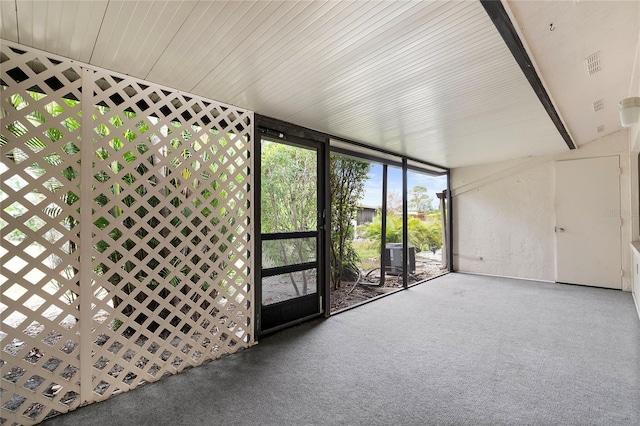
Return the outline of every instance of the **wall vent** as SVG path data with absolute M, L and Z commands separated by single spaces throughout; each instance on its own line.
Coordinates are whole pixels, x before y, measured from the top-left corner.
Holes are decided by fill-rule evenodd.
M 604 109 L 604 103 L 603 99 L 600 99 L 593 102 L 593 111 L 596 112 L 601 110 Z
M 601 125 L 599 126 L 598 126 L 596 130 L 597 130 L 597 133 L 601 133 L 604 132 L 605 128 L 605 125 Z
M 597 52 L 585 58 L 586 71 L 588 76 L 592 76 L 597 73 L 601 71 L 600 52 Z

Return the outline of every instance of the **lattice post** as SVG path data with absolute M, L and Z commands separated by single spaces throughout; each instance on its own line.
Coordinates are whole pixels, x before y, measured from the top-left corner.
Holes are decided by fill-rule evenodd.
M 83 115 L 82 137 L 83 145 L 81 152 L 81 172 L 82 180 L 80 194 L 82 201 L 80 231 L 81 229 L 81 239 L 80 244 L 83 249 L 80 253 L 80 305 L 81 309 L 80 316 L 80 395 L 81 403 L 88 403 L 93 401 L 92 390 L 92 339 L 92 312 L 90 308 L 92 303 L 92 283 L 94 276 L 92 265 L 92 254 L 90 248 L 92 244 L 92 207 L 87 201 L 92 199 L 92 186 L 89 178 L 92 174 L 92 152 L 91 147 L 93 139 L 93 132 L 91 126 L 87 125 L 88 117 Z M 83 66 L 82 71 L 82 105 L 93 105 L 93 79 L 94 71 Z

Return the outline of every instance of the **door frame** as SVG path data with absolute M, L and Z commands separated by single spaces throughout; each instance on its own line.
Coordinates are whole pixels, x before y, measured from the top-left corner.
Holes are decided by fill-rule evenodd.
M 578 158 L 554 161 L 554 226 L 555 282 L 559 283 L 620 290 L 623 286 L 623 269 L 622 228 L 621 205 L 622 196 L 620 179 L 621 175 L 620 155 L 605 155 L 601 156 Z M 593 275 L 589 274 L 590 279 L 572 274 L 572 279 L 566 279 L 568 274 L 560 272 L 560 259 L 561 253 L 575 253 L 576 250 L 561 250 L 560 240 L 568 223 L 572 225 L 571 220 L 563 222 L 559 215 L 559 197 L 558 192 L 559 188 L 558 169 L 561 165 L 577 165 L 584 168 L 587 161 L 603 161 L 601 160 L 612 161 L 616 163 L 611 169 L 611 174 L 607 177 L 616 181 L 617 199 L 616 205 L 606 206 L 602 213 L 604 217 L 610 220 L 615 220 L 617 239 L 616 250 L 610 252 L 616 254 L 616 272 L 610 271 L 611 281 L 603 282 L 590 280 Z M 584 261 L 591 264 L 590 258 Z M 576 189 L 568 192 L 576 193 Z M 572 272 L 577 268 L 571 268 Z M 615 272 L 616 278 L 612 278 Z M 612 188 L 608 188 L 609 193 Z M 571 213 L 570 217 L 575 216 Z
M 329 187 L 329 139 L 326 135 L 298 126 L 275 119 L 255 114 L 255 120 L 254 172 L 254 204 L 253 208 L 254 216 L 254 251 L 253 255 L 255 295 L 254 307 L 254 336 L 264 336 L 285 328 L 322 316 L 328 317 L 330 313 L 328 263 L 330 258 L 329 247 L 331 223 L 329 202 L 330 198 Z M 317 312 L 264 330 L 262 320 L 262 244 L 261 221 L 261 145 L 263 136 L 294 145 L 307 146 L 317 149 L 318 155 L 318 211 L 324 211 L 324 222 L 321 226 L 317 235 L 318 241 L 317 266 Z M 299 302 L 308 305 L 313 302 L 309 297 L 301 296 Z

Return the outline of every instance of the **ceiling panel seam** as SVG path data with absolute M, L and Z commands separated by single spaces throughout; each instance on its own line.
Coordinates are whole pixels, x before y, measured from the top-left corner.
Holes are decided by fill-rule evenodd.
M 166 44 L 156 59 L 147 72 L 144 76 L 144 79 L 147 80 L 150 74 L 160 60 L 164 55 L 168 48 L 176 37 L 181 31 L 186 22 L 187 22 L 193 13 L 197 5 L 197 2 L 194 2 L 190 12 L 189 13 L 172 36 L 171 38 Z
M 326 27 L 326 20 L 334 19 L 334 13 L 338 13 L 346 8 L 345 3 L 335 2 L 330 2 L 330 9 L 322 13 L 322 16 L 312 19 L 313 14 L 305 18 L 290 29 L 277 41 L 280 44 L 287 44 L 290 49 L 295 49 L 295 47 L 304 42 L 304 38 L 297 35 L 305 33 L 311 36 L 317 31 L 321 30 Z M 268 49 L 264 49 L 267 53 L 256 58 L 256 62 L 260 64 L 262 68 L 276 67 L 287 58 L 287 51 L 280 49 L 276 55 L 270 53 Z M 232 83 L 228 89 L 230 94 L 229 98 L 233 99 L 237 96 L 244 90 L 253 86 L 260 81 L 263 77 L 256 77 L 249 81 Z M 202 85 L 202 89 L 206 91 L 211 90 L 212 82 L 206 82 Z M 349 14 L 352 15 L 357 11 L 363 8 L 365 3 L 357 3 L 358 7 Z M 282 42 L 290 34 L 293 41 Z M 322 41 L 316 37 L 314 43 L 320 44 Z M 243 87 L 238 85 L 243 83 Z M 294 21 L 290 18 L 289 22 Z
M 306 34 L 307 37 L 313 37 L 315 32 L 319 32 L 332 30 L 331 25 L 325 24 L 324 20 L 330 12 L 333 12 L 338 6 L 342 7 L 341 2 L 334 2 L 329 10 L 323 13 L 322 17 L 318 17 L 307 23 L 308 18 L 298 24 L 287 33 L 293 33 L 299 27 L 296 34 Z M 268 64 L 261 60 L 260 64 L 264 67 L 274 66 L 269 70 L 274 73 L 284 63 L 291 58 L 290 51 L 295 49 L 299 45 L 304 43 L 305 38 L 301 36 L 294 38 L 295 43 L 287 43 L 288 50 L 283 49 L 279 49 L 276 55 L 272 55 L 268 57 L 269 61 Z M 264 79 L 261 75 L 248 82 L 239 82 L 232 84 L 228 91 L 231 93 L 238 93 L 229 97 L 234 100 L 242 91 L 248 90 Z M 342 23 L 347 18 L 366 8 L 364 2 L 357 4 L 357 8 L 349 12 L 348 17 L 340 18 Z M 316 37 L 312 43 L 318 45 L 326 42 L 326 40 L 335 36 L 332 34 L 327 35 L 321 34 L 324 39 Z M 211 89 L 211 84 L 203 84 L 202 89 L 204 90 Z M 335 26 L 335 20 L 330 23 Z M 300 72 L 299 66 L 296 71 Z M 312 26 L 313 30 L 309 31 Z M 237 85 L 242 84 L 242 86 Z
M 191 89 L 192 91 L 199 86 L 201 82 L 214 73 L 214 68 L 209 73 L 205 74 L 197 83 L 193 85 Z M 242 45 L 245 40 L 250 36 L 251 32 L 247 31 L 243 39 L 235 44 L 238 46 Z M 262 18 L 258 12 L 244 27 L 251 25 L 257 18 Z M 224 63 L 227 58 L 228 58 L 233 50 L 231 48 L 231 52 L 228 52 L 225 57 L 219 59 L 218 63 Z M 280 6 L 278 8 L 270 13 L 268 17 L 272 16 L 278 9 Z M 246 32 L 240 31 L 240 35 Z M 268 7 L 266 6 L 262 11 L 263 11 Z M 249 12 L 248 10 L 243 17 Z
M 181 51 L 185 53 L 176 55 L 170 64 L 166 64 L 157 70 L 158 79 L 165 81 L 168 76 L 176 76 L 175 69 L 190 60 L 193 65 L 189 75 L 180 75 L 180 80 L 174 84 L 187 87 L 193 92 L 198 92 L 191 82 L 204 69 L 212 59 L 217 61 L 216 51 L 229 45 L 223 45 L 215 40 L 224 40 L 226 35 L 229 31 L 228 27 L 234 28 L 250 9 L 250 4 L 242 2 L 227 2 L 222 6 L 214 10 L 215 16 L 213 20 L 223 22 L 212 30 L 204 32 L 206 38 L 202 38 L 197 34 L 193 34 L 189 39 L 182 37 L 182 45 L 180 49 L 175 48 L 174 51 Z M 201 20 L 203 25 L 209 25 L 206 21 L 208 14 L 203 14 Z M 215 7 L 216 3 L 212 2 L 207 5 L 207 11 Z
M 14 10 L 16 23 L 17 39 L 19 43 L 20 41 L 20 30 L 18 16 L 18 10 L 17 1 L 19 0 L 14 0 Z
M 93 47 L 88 63 L 93 63 L 93 54 L 94 56 L 96 46 L 100 37 L 105 18 L 111 2 L 111 0 L 108 0 L 107 5 L 105 8 L 99 28 L 96 34 L 96 36 L 94 40 Z
M 159 57 L 165 62 L 161 63 L 159 62 L 148 72 L 148 77 L 153 80 L 166 81 L 168 75 L 174 74 L 175 68 L 186 61 L 186 57 L 201 54 L 201 49 L 193 49 L 194 42 L 199 42 L 199 46 L 206 46 L 210 45 L 212 40 L 221 28 L 219 25 L 215 30 L 205 32 L 207 39 L 201 39 L 202 33 L 194 34 L 201 23 L 209 17 L 209 11 L 216 4 L 212 2 L 198 2 L 194 10 L 197 15 L 197 19 L 193 22 L 189 31 L 184 34 L 176 33 L 176 38 L 174 37 L 175 46 L 167 52 L 169 57 Z M 210 22 L 217 21 L 222 14 L 222 19 L 226 21 L 231 15 L 225 5 L 217 9 L 214 16 L 210 18 Z M 234 11 L 240 6 L 237 4 Z M 187 45 L 187 40 L 191 43 Z M 170 43 L 167 48 L 171 47 Z
M 349 80 L 355 80 L 361 85 L 370 83 L 362 76 L 354 76 L 345 81 L 339 77 L 345 75 L 349 75 L 351 68 L 343 70 L 338 73 L 332 72 L 328 72 L 333 65 L 325 63 L 322 68 L 318 68 L 312 73 L 305 72 L 304 70 L 299 70 L 299 77 L 294 81 L 298 81 L 303 77 L 308 80 L 313 76 L 318 74 L 321 78 L 313 83 L 324 87 L 326 91 L 337 84 L 333 83 L 338 80 L 342 86 L 346 86 Z M 377 48 L 367 54 L 367 57 L 381 58 L 365 64 L 364 66 L 371 68 L 378 64 L 391 63 L 394 57 L 398 56 L 410 64 L 405 66 L 415 65 L 415 63 L 405 56 L 397 48 L 398 42 L 394 41 Z M 416 28 L 425 27 L 419 32 L 427 32 L 426 36 L 419 40 L 430 39 L 430 30 L 426 29 L 427 23 Z M 277 103 L 278 99 L 269 95 L 268 88 L 263 88 L 262 93 L 272 101 Z M 421 58 L 420 63 L 428 63 L 431 57 L 423 58 L 418 51 L 414 55 Z M 348 52 L 338 55 L 333 55 L 337 58 L 332 62 L 339 62 L 341 58 L 348 54 Z M 396 67 L 392 71 L 401 78 L 403 77 Z M 353 86 L 349 88 L 352 93 L 360 93 L 359 87 L 356 91 Z M 414 37 L 417 35 L 410 33 L 406 33 L 403 38 Z M 295 83 L 287 79 L 289 85 Z M 344 91 L 341 91 L 340 96 L 345 96 Z M 394 56 L 384 56 L 388 53 Z M 298 97 L 304 96 L 301 92 Z M 354 61 L 351 57 L 350 61 Z
M 252 44 L 252 60 L 256 63 L 263 64 L 265 59 L 269 58 L 269 46 L 277 43 L 294 31 L 299 24 L 289 29 L 287 24 L 293 22 L 312 7 L 316 7 L 320 8 L 317 3 L 306 3 L 303 8 L 287 21 L 284 14 L 277 19 L 276 23 L 282 22 L 281 26 L 276 27 L 276 31 L 272 31 L 272 27 L 268 29 L 269 36 L 261 38 L 259 44 Z M 231 64 L 225 64 L 221 71 L 216 77 L 217 80 L 224 81 L 241 72 L 246 63 L 240 58 L 236 58 L 235 63 Z M 206 76 L 199 84 L 208 78 L 211 74 L 215 73 L 219 65 L 216 65 L 209 75 Z M 333 10 L 338 3 L 332 1 L 329 11 Z M 292 4 L 291 10 L 300 3 L 286 2 L 287 5 Z M 301 18 L 305 20 L 309 18 Z M 277 36 L 278 40 L 274 40 Z M 232 93 L 230 97 L 234 96 Z
M 429 62 L 429 60 L 422 60 L 419 62 L 410 63 L 402 68 L 393 68 L 397 77 L 386 79 L 383 84 L 375 86 L 378 96 L 382 87 L 389 87 L 392 92 L 392 96 L 397 96 L 398 81 L 408 81 L 408 77 L 417 74 L 414 78 L 419 78 L 419 74 L 425 72 L 424 69 L 407 70 L 406 68 L 415 68 Z M 444 61 L 439 61 L 442 66 L 434 67 L 429 70 L 429 76 L 421 79 L 421 87 L 425 87 L 437 83 L 440 87 L 444 87 L 447 80 L 452 80 L 457 78 L 454 72 L 458 66 L 457 64 L 451 65 Z M 358 84 L 350 86 L 348 90 L 340 90 L 340 95 L 335 99 L 339 101 L 342 98 L 350 100 L 353 103 L 357 103 L 357 97 L 362 98 L 362 86 L 368 86 L 370 82 L 363 77 L 358 80 Z M 484 52 L 478 50 L 466 59 L 486 56 Z M 458 91 L 466 90 L 466 86 L 456 85 L 455 89 Z M 465 85 L 477 86 L 477 82 L 470 80 Z M 492 66 L 494 64 L 486 64 L 484 67 Z M 475 68 L 473 72 L 477 72 L 480 68 Z M 372 96 L 370 93 L 363 96 L 366 97 Z M 295 112 L 298 114 L 307 108 Z M 443 76 L 442 71 L 449 71 Z M 335 109 L 341 109 L 338 104 Z M 509 70 L 505 70 L 506 75 Z M 347 85 L 345 81 L 344 85 Z
M 369 56 L 372 52 L 364 52 L 361 44 L 362 40 L 367 40 L 367 43 L 371 43 L 371 37 L 381 37 L 385 34 L 385 38 L 391 39 L 392 34 L 388 33 L 384 26 L 376 26 L 377 22 L 384 18 L 380 18 L 376 21 L 367 19 L 348 29 L 349 38 L 341 41 L 341 45 L 337 46 L 330 40 L 340 38 L 338 30 L 321 42 L 309 44 L 304 50 L 296 52 L 296 56 L 290 56 L 276 68 L 273 72 L 277 78 L 273 78 L 260 90 L 263 94 L 276 89 L 284 80 L 289 84 L 294 84 L 302 79 L 308 80 L 314 75 L 328 75 L 324 79 L 334 79 L 336 74 L 325 72 L 348 56 L 350 61 L 355 61 L 353 55 Z M 305 64 L 297 67 L 296 77 L 292 80 L 290 75 L 279 71 L 289 68 L 301 55 L 311 53 L 317 56 L 321 56 L 324 58 L 322 67 L 315 67 L 311 64 Z M 415 14 L 410 12 L 419 6 L 415 4 L 410 4 L 404 8 L 398 7 L 394 10 L 394 16 L 390 19 L 386 14 L 387 26 L 389 22 L 401 21 L 393 24 L 389 29 L 397 27 L 406 20 L 405 15 L 414 16 Z M 362 17 L 372 15 L 383 15 L 375 9 L 368 9 Z M 323 52 L 330 53 L 330 56 L 324 57 Z M 313 51 L 319 45 L 324 46 L 317 50 Z M 388 41 L 385 45 L 392 42 Z
M 442 87 L 451 87 L 452 89 L 447 91 L 446 95 L 440 92 L 430 98 L 423 97 L 423 101 L 414 103 L 417 106 L 430 103 L 435 98 L 448 98 L 457 93 L 461 93 L 465 94 L 465 102 L 469 104 L 476 100 L 486 99 L 486 95 L 482 92 L 477 94 L 471 94 L 478 85 L 477 82 L 471 79 L 465 83 L 452 88 L 452 84 L 457 80 L 452 77 L 446 80 L 441 79 L 436 82 Z M 336 104 L 335 108 L 325 109 L 328 116 L 340 114 L 342 112 L 348 111 L 352 113 L 359 111 L 365 112 L 369 105 L 362 101 L 367 99 L 362 97 L 358 99 L 353 99 L 347 104 Z M 397 100 L 399 95 L 397 90 L 392 86 L 386 91 L 373 95 L 369 94 L 367 97 L 375 97 L 378 104 L 383 104 Z M 509 87 L 507 78 L 512 76 L 512 70 L 505 69 L 497 71 L 493 74 L 495 78 L 505 77 L 502 81 L 496 83 L 501 94 L 508 93 L 505 88 Z M 460 107 L 453 105 L 448 109 L 443 107 L 441 103 L 437 103 L 428 111 L 449 112 L 454 109 L 460 113 Z M 531 91 L 523 91 L 513 88 L 513 93 L 518 93 L 523 96 Z M 299 111 L 290 116 L 295 116 L 299 115 Z M 451 79 L 451 85 L 446 81 Z

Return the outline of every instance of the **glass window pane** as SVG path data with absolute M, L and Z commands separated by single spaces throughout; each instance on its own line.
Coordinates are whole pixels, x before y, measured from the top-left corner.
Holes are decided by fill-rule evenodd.
M 403 229 L 403 194 L 402 169 L 390 166 L 389 165 L 387 179 L 387 203 L 386 226 L 385 267 L 386 276 L 385 281 L 386 286 L 393 287 L 401 287 L 404 268 L 402 261 Z
M 447 189 L 446 176 L 434 176 L 409 170 L 408 175 L 408 227 L 409 245 L 413 247 L 410 251 L 414 250 L 415 264 L 414 271 L 409 274 L 409 283 L 417 282 L 447 272 L 443 267 L 443 245 L 442 212 L 437 194 Z
M 289 145 L 262 139 L 261 178 L 261 233 L 268 233 L 313 231 L 317 230 L 318 192 L 317 161 L 317 150 Z
M 262 241 L 262 268 L 270 268 L 312 262 L 316 260 L 316 237 L 310 237 L 308 238 L 302 238 Z
M 262 278 L 262 305 L 268 305 L 284 301 L 305 295 L 312 294 L 317 292 L 317 272 L 315 268 L 303 271 L 290 273 L 269 277 Z
M 382 178 L 383 170 L 383 166 L 379 164 L 370 164 L 369 172 L 363 187 L 363 196 L 358 205 L 358 210 L 356 222 L 356 226 L 352 243 L 357 256 L 357 264 L 361 272 L 364 281 L 373 284 L 379 284 L 380 280 L 379 271 L 381 259 L 381 219 L 383 182 Z

